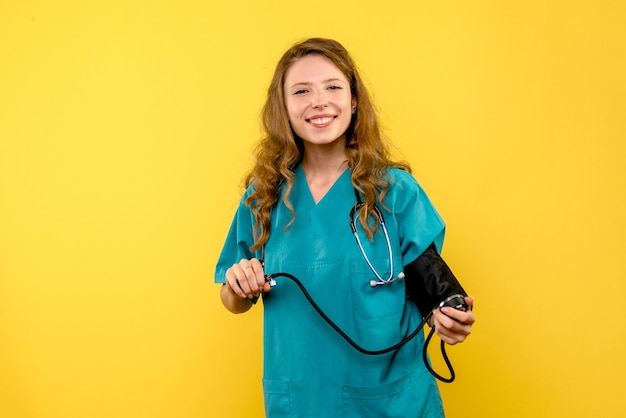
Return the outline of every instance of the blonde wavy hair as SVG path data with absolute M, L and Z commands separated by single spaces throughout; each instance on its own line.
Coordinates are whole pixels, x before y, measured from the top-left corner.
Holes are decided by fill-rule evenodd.
M 290 124 L 284 97 L 284 84 L 287 71 L 300 58 L 310 55 L 320 55 L 331 61 L 345 76 L 350 84 L 352 97 L 356 99 L 357 109 L 346 132 L 346 154 L 348 165 L 352 174 L 352 185 L 362 196 L 364 204 L 359 214 L 359 220 L 369 238 L 373 237 L 377 224 L 368 222 L 368 217 L 373 214 L 373 206 L 378 203 L 383 204 L 389 185 L 386 173 L 389 168 L 396 167 L 410 172 L 409 164 L 401 162 L 395 162 L 390 159 L 388 147 L 383 140 L 376 113 L 368 92 L 349 53 L 340 43 L 332 39 L 312 38 L 294 45 L 283 54 L 276 67 L 262 112 L 262 125 L 266 134 L 257 144 L 254 151 L 255 164 L 244 180 L 246 187 L 253 185 L 253 190 L 244 203 L 250 207 L 255 218 L 254 233 L 255 241 L 250 250 L 254 251 L 262 248 L 269 238 L 271 231 L 271 212 L 278 202 L 280 188 L 284 186 L 283 202 L 292 213 L 292 219 L 286 228 L 292 223 L 296 215 L 289 198 L 294 182 L 294 169 L 302 160 L 304 149 L 302 141 L 293 131 Z

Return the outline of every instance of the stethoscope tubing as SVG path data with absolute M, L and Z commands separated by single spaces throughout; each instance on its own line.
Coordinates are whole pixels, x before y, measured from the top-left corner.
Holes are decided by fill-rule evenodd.
M 358 344 L 351 338 L 333 321 L 327 315 L 316 303 L 299 279 L 289 273 L 281 272 L 279 273 L 274 273 L 266 276 L 266 280 L 269 281 L 273 280 L 277 277 L 285 277 L 290 279 L 299 287 L 303 294 L 311 305 L 320 316 L 353 347 L 361 353 L 369 355 L 381 355 L 396 350 L 406 344 L 412 339 L 421 331 L 432 315 L 432 312 L 425 318 L 411 334 L 398 343 L 386 348 L 379 350 L 369 350 L 364 348 Z
M 399 342 L 389 347 L 378 350 L 370 350 L 363 347 L 358 344 L 343 331 L 316 303 L 300 280 L 293 275 L 285 272 L 280 272 L 266 275 L 266 281 L 272 284 L 272 286 L 276 285 L 275 278 L 280 277 L 285 277 L 291 280 L 296 284 L 315 311 L 346 341 L 354 348 L 360 352 L 367 355 L 382 355 L 398 349 L 406 344 L 414 338 L 423 328 L 432 316 L 432 311 L 424 318 L 413 332 Z M 455 372 L 445 350 L 445 342 L 441 340 L 441 347 L 442 355 L 451 375 L 451 378 L 446 378 L 435 372 L 430 365 L 427 354 L 427 349 L 435 330 L 434 326 L 430 331 L 425 341 L 422 354 L 424 363 L 429 372 L 435 377 L 441 381 L 449 384 L 455 380 Z

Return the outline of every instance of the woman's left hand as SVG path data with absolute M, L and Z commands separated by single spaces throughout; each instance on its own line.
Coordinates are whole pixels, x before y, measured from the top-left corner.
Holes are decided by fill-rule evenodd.
M 471 309 L 474 302 L 474 297 L 468 296 L 464 298 L 468 308 L 466 312 L 450 307 L 446 307 L 433 310 L 433 319 L 432 323 L 439 338 L 448 344 L 453 345 L 464 341 L 471 332 L 473 323 L 475 322 L 475 316 Z

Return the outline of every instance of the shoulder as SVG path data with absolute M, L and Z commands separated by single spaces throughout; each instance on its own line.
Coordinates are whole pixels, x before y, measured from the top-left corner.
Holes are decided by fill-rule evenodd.
M 401 213 L 406 211 L 410 211 L 414 208 L 422 207 L 426 206 L 430 207 L 432 205 L 427 194 L 414 176 L 410 173 L 404 170 L 397 168 L 390 168 L 387 173 L 389 187 L 386 195 L 384 199 L 386 205 L 392 207 L 394 211 Z
M 255 192 L 256 190 L 256 189 L 253 183 L 246 187 L 242 196 L 243 199 L 245 199 Z
M 405 195 L 413 195 L 417 194 L 421 191 L 421 187 L 418 182 L 412 174 L 404 170 L 397 168 L 391 168 L 387 170 L 387 179 L 389 183 L 389 194 L 392 195 L 398 194 Z
M 252 195 L 256 193 L 258 188 L 256 187 L 255 182 L 252 182 L 248 185 L 247 185 L 241 197 L 241 201 L 240 203 L 244 206 L 247 199 Z

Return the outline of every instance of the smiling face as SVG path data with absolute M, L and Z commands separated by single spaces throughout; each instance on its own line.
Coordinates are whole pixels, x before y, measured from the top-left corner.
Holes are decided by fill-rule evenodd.
M 320 55 L 307 55 L 297 60 L 287 71 L 283 88 L 286 107 L 292 129 L 304 141 L 305 147 L 313 145 L 326 145 L 331 144 L 338 140 L 345 143 L 345 134 L 350 124 L 353 111 L 356 106 L 356 99 L 352 98 L 350 85 L 344 74 L 328 59 Z

